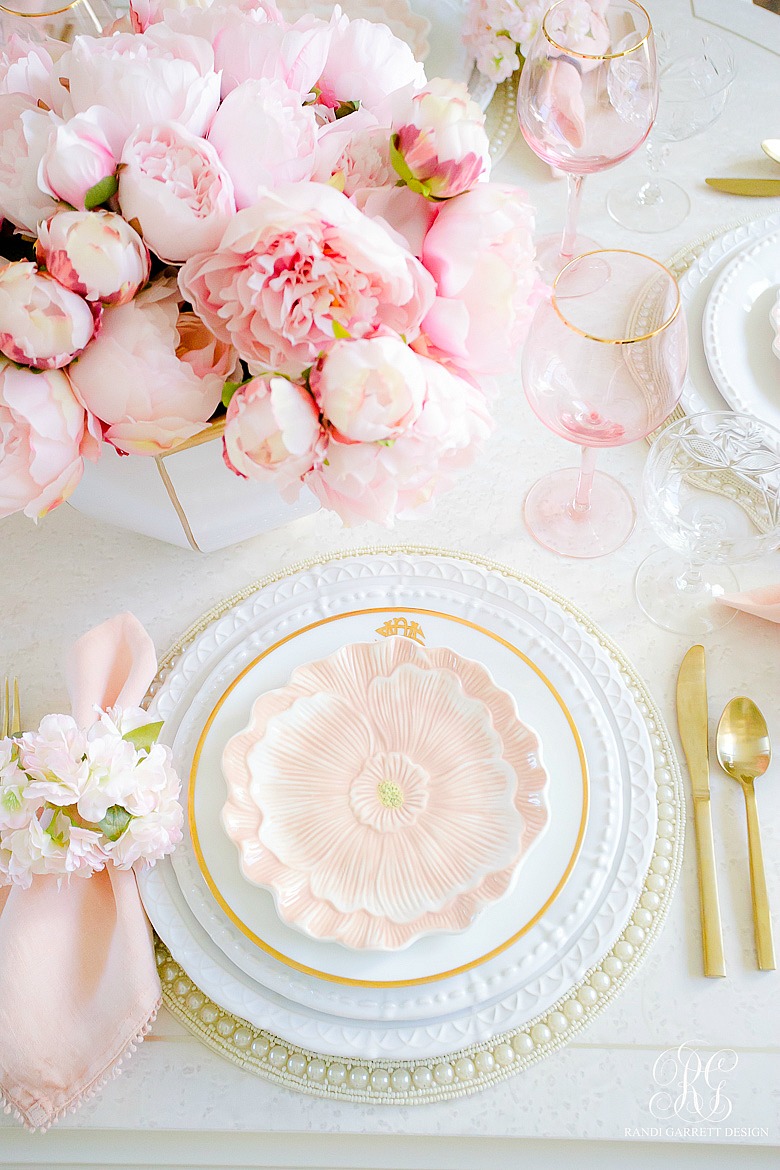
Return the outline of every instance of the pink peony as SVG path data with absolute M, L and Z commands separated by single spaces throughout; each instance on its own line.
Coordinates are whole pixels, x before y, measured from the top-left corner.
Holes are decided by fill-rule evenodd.
M 312 109 L 301 104 L 301 95 L 279 80 L 262 79 L 244 82 L 231 92 L 221 105 L 210 128 L 209 139 L 234 183 L 236 203 L 239 209 L 251 206 L 264 189 L 285 182 L 297 182 L 309 179 L 314 168 L 317 128 L 316 118 Z
M 207 9 L 211 6 L 210 0 L 130 0 L 130 15 L 133 32 L 144 32 L 149 27 L 162 21 L 167 13 L 183 11 L 190 8 Z
M 471 98 L 465 84 L 437 78 L 428 82 L 424 89 L 412 96 L 412 114 L 400 124 L 394 124 L 393 147 L 393 160 L 400 177 L 414 190 L 428 198 L 439 199 L 451 198 L 471 189 L 480 178 L 487 178 L 490 170 L 489 141 L 484 127 L 485 119 L 482 110 Z
M 90 430 L 91 420 L 87 417 L 83 406 L 77 399 L 66 374 L 58 370 L 35 372 L 0 360 L 0 518 L 21 510 L 30 518 L 40 518 L 57 506 L 75 489 L 82 475 L 84 456 L 96 459 L 99 452 L 99 440 Z
M 116 170 L 125 136 L 121 120 L 111 111 L 103 107 L 95 106 L 52 128 L 46 150 L 42 157 L 38 172 L 38 183 L 42 191 L 81 210 L 85 209 L 85 200 L 91 189 L 104 180 L 112 178 Z
M 161 23 L 140 34 L 123 34 L 102 38 L 79 36 L 60 62 L 60 69 L 69 86 L 69 105 L 76 114 L 96 105 L 108 106 L 122 121 L 125 137 L 136 131 L 161 122 L 178 121 L 193 134 L 203 136 L 217 108 L 220 94 L 220 78 L 214 68 L 213 49 L 204 39 L 176 33 Z
M 139 129 L 127 142 L 123 151 L 118 196 L 121 209 L 126 219 L 138 221 L 146 243 L 165 262 L 180 263 L 199 252 L 212 250 L 217 246 L 228 223 L 236 209 L 232 180 L 221 163 L 214 146 L 174 123 Z
M 40 100 L 45 106 L 58 112 L 67 92 L 60 86 L 56 63 L 68 47 L 63 42 L 46 38 L 42 41 L 34 41 L 12 33 L 0 48 L 0 94 L 16 93 L 31 97 L 36 104 Z
M 372 220 L 378 220 L 402 237 L 411 253 L 418 258 L 422 255 L 424 240 L 438 212 L 438 206 L 435 202 L 422 198 L 406 186 L 393 185 L 381 187 L 362 187 L 356 190 L 351 197 L 351 201 Z
M 95 332 L 98 309 L 93 311 L 83 298 L 61 285 L 49 275 L 39 271 L 32 262 L 20 261 L 0 269 L 0 351 L 16 363 L 41 369 L 53 369 L 65 366 L 83 351 Z
M 36 250 L 37 259 L 60 284 L 90 301 L 99 301 L 105 304 L 123 304 L 132 299 L 149 278 L 150 260 L 148 250 L 136 231 L 119 215 L 102 209 L 94 212 L 60 211 L 40 225 Z
M 360 213 L 343 195 L 328 186 L 312 183 L 283 186 L 234 218 L 216 252 L 193 257 L 179 272 L 181 291 L 216 335 L 234 343 L 241 357 L 250 363 L 256 372 L 277 371 L 296 377 L 340 336 L 364 337 L 383 325 L 411 340 L 419 334 L 420 321 L 432 304 L 435 289 L 431 277 L 394 234 Z
M 47 146 L 52 123 L 50 115 L 37 108 L 33 98 L 20 94 L 0 94 L 0 215 L 22 231 L 34 235 L 39 221 L 56 210 L 56 203 L 50 196 L 42 192 L 38 185 L 38 172 L 40 163 Z
M 129 304 L 106 308 L 101 333 L 69 371 L 73 384 L 90 410 L 104 423 L 104 438 L 125 453 L 157 455 L 203 430 L 219 402 L 224 381 L 222 374 L 210 370 L 201 377 L 192 364 L 177 355 L 181 340 L 178 332 L 179 300 L 175 287 L 163 280 L 145 288 Z
M 269 19 L 262 8 L 248 12 L 232 9 L 225 12 L 213 41 L 216 68 L 222 72 L 222 93 L 224 97 L 244 81 L 266 78 L 280 80 L 303 97 L 313 91 L 325 65 L 330 44 L 331 26 L 326 22 L 307 15 L 290 26 Z
M 238 356 L 233 346 L 215 337 L 199 317 L 194 313 L 188 311 L 179 313 L 176 326 L 179 340 L 176 352 L 177 357 L 188 364 L 199 378 L 203 379 L 215 375 L 219 377 L 223 383 L 235 374 L 238 363 Z
M 386 441 L 396 439 L 414 423 L 421 411 L 426 392 L 424 372 L 418 356 L 398 337 L 392 335 L 356 340 L 343 340 L 335 343 L 311 374 L 312 390 L 322 413 L 341 439 L 357 442 Z
M 353 525 L 369 520 L 391 526 L 396 518 L 428 504 L 435 494 L 451 486 L 455 473 L 469 465 L 493 427 L 484 393 L 428 358 L 418 357 L 426 385 L 426 398 L 418 418 L 406 432 L 390 443 L 345 443 L 332 436 L 321 466 L 305 477 L 305 483 L 325 506 L 337 512 L 346 525 Z
M 425 239 L 421 259 L 436 280 L 438 296 L 422 327 L 434 350 L 478 374 L 500 374 L 507 370 L 515 349 L 524 338 L 532 311 L 529 303 L 537 281 L 533 241 L 534 220 L 532 208 L 519 188 L 483 183 L 467 193 L 443 204 Z
M 374 112 L 383 105 L 390 94 L 407 86 L 421 87 L 425 82 L 424 67 L 415 59 L 410 47 L 392 33 L 387 26 L 362 19 L 349 20 L 345 15 L 334 15 L 327 60 L 319 81 L 320 103 L 334 110 L 344 103 L 356 103 Z
M 373 114 L 362 108 L 348 116 L 325 124 L 318 134 L 316 166 L 313 177 L 320 182 L 330 183 L 349 197 L 360 189 L 384 187 L 397 181 L 397 176 L 390 159 L 390 132 Z
M 258 378 L 251 380 L 234 394 L 227 411 L 224 439 L 224 456 L 227 466 L 238 475 L 260 480 L 272 478 L 284 494 L 296 496 L 303 476 L 311 471 L 320 462 L 325 445 L 325 438 L 314 401 L 305 388 L 282 377 Z

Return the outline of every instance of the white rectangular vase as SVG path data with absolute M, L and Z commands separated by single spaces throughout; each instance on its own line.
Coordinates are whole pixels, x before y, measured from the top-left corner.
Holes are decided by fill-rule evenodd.
M 227 469 L 222 459 L 221 426 L 215 423 L 208 431 L 164 456 L 120 456 L 109 444 L 104 444 L 97 465 L 87 461 L 82 481 L 68 501 L 78 511 L 93 518 L 179 546 L 209 553 L 274 529 L 294 519 L 316 512 L 320 503 L 304 488 L 296 504 L 285 503 L 274 486 L 239 478 Z

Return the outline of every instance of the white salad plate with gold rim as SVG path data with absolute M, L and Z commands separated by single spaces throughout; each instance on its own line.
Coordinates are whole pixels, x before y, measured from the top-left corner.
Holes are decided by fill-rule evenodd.
M 468 561 L 430 554 L 379 553 L 321 564 L 267 586 L 223 615 L 196 638 L 174 665 L 153 700 L 178 767 L 190 780 L 188 795 L 190 834 L 175 856 L 140 878 L 145 905 L 158 932 L 190 976 L 221 1006 L 299 1043 L 344 1056 L 438 1054 L 520 1024 L 554 1002 L 608 950 L 632 913 L 652 850 L 655 816 L 652 752 L 641 713 L 614 662 L 582 625 L 529 585 Z M 379 639 L 390 632 L 445 646 L 485 664 L 497 684 L 513 694 L 520 717 L 539 733 L 549 780 L 550 823 L 538 850 L 530 851 L 512 894 L 486 909 L 463 934 L 430 936 L 397 953 L 361 952 L 307 937 L 280 921 L 269 893 L 242 879 L 236 851 L 220 824 L 226 789 L 219 765 L 224 743 L 245 725 L 256 695 L 286 683 L 294 667 L 352 642 Z

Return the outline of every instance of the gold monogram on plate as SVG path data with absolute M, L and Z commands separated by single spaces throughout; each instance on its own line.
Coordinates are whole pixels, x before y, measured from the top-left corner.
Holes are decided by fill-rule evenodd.
M 425 646 L 425 634 L 417 621 L 410 620 L 402 616 L 396 616 L 387 620 L 381 627 L 377 628 L 376 632 L 384 637 L 394 636 L 402 636 L 410 639 L 421 645 Z

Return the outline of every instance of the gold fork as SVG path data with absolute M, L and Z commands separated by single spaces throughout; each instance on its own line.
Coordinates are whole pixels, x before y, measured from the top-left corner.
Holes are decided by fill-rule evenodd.
M 18 678 L 13 678 L 13 690 L 11 691 L 11 679 L 6 675 L 4 686 L 2 713 L 0 720 L 0 737 L 4 738 L 8 736 L 15 738 L 21 735 L 21 723 Z M 13 699 L 11 703 L 11 694 Z

